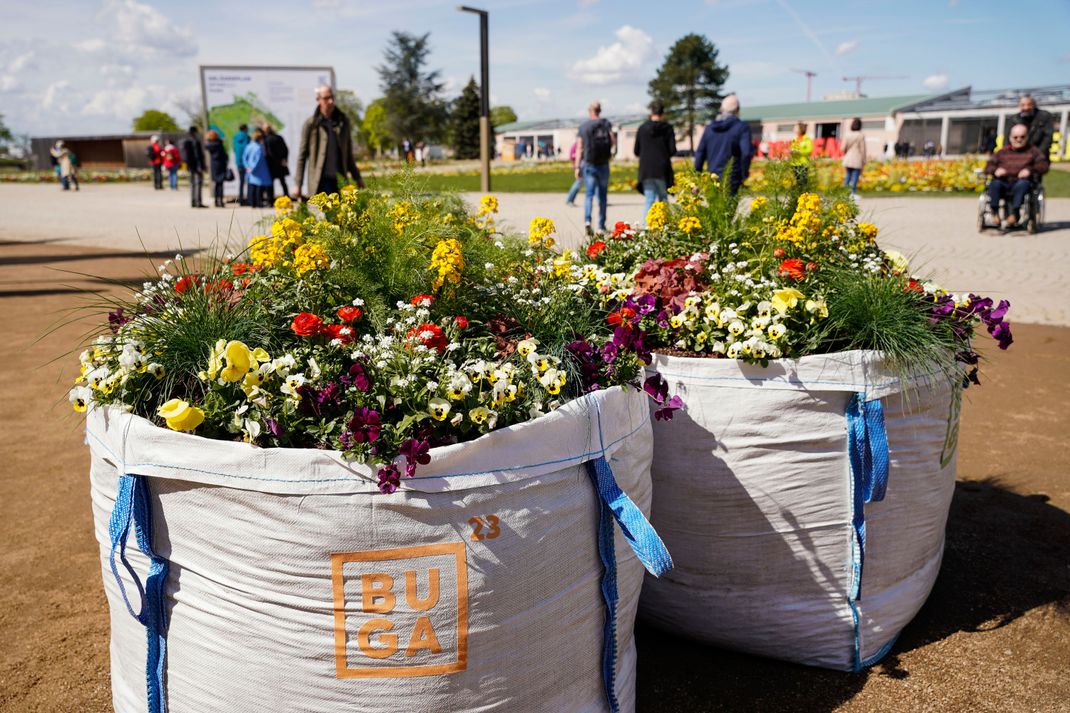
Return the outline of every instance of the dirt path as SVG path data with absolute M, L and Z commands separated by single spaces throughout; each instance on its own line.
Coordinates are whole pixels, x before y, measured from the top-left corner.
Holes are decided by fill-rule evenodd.
M 1016 344 L 1005 354 L 989 347 L 983 387 L 968 390 L 959 449 L 959 482 L 952 510 L 944 566 L 931 599 L 882 664 L 862 674 L 833 673 L 710 649 L 643 629 L 639 633 L 639 711 L 1061 711 L 1070 699 L 1070 464 L 1065 450 L 1066 404 L 1070 399 L 1070 328 L 1016 325 Z M 76 371 L 75 354 L 49 361 L 75 349 L 86 323 L 64 324 L 42 341 L 34 341 L 72 307 L 92 307 L 112 287 L 72 273 L 94 274 L 124 281 L 139 281 L 152 264 L 144 257 L 126 257 L 53 243 L 0 243 L 0 290 L 4 339 L 0 344 L 5 389 L 0 425 L 4 436 L 0 488 L 0 712 L 90 712 L 110 710 L 107 612 L 88 498 L 88 461 L 79 418 L 68 407 L 64 394 Z

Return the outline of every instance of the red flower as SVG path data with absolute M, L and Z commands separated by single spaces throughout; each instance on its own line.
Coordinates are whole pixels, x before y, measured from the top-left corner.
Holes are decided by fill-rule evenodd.
M 808 262 L 805 267 L 805 270 L 808 272 L 815 270 L 818 266 L 816 262 Z
M 597 257 L 608 245 L 602 241 L 598 241 L 591 244 L 586 250 L 588 256 L 593 259 Z
M 438 325 L 431 323 L 425 323 L 411 329 L 408 333 L 409 338 L 415 338 L 423 345 L 436 350 L 440 354 L 444 353 L 448 343 L 448 339 L 443 331 Z
M 619 221 L 615 223 L 613 234 L 612 232 L 611 237 L 616 238 L 620 238 L 623 234 L 631 229 L 629 224 L 623 221 Z
M 460 330 L 464 330 L 468 328 L 469 322 L 468 318 L 464 316 L 457 316 L 453 319 Z
M 783 258 L 786 252 L 783 248 L 779 248 L 774 249 L 773 254 L 774 258 Z
M 260 266 L 254 264 L 239 262 L 232 264 L 231 268 L 234 275 L 240 275 L 254 272 L 260 269 Z
M 221 279 L 206 283 L 203 290 L 207 293 L 216 293 L 225 291 L 229 291 L 233 289 L 233 282 L 226 279 Z
M 197 276 L 183 276 L 178 279 L 175 284 L 175 291 L 180 294 L 184 293 L 197 283 Z
M 905 287 L 905 291 L 915 292 L 920 294 L 924 294 L 925 290 L 921 283 L 916 280 L 911 278 Z
M 315 336 L 321 332 L 323 325 L 322 319 L 315 315 L 307 312 L 302 312 L 295 317 L 291 325 L 292 331 L 299 336 L 310 337 Z
M 611 313 L 607 316 L 607 323 L 612 326 L 630 325 L 632 320 L 636 315 L 636 311 L 629 307 L 623 307 L 621 310 Z
M 802 260 L 797 258 L 790 258 L 782 261 L 777 272 L 782 276 L 786 276 L 795 280 L 801 280 L 805 278 L 804 264 Z
M 418 307 L 430 307 L 434 301 L 434 297 L 431 295 L 424 294 L 422 295 L 417 295 L 410 300 L 411 304 Z
M 338 309 L 336 313 L 339 319 L 346 323 L 350 323 L 359 319 L 363 315 L 363 311 L 359 307 L 353 306 L 343 306 Z
M 344 344 L 351 344 L 355 339 L 355 331 L 351 326 L 345 325 L 325 325 L 320 332 L 327 335 L 330 340 L 337 340 Z

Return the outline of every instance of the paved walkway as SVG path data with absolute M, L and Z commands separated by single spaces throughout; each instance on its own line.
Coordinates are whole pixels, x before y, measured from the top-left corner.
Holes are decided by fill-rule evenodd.
M 1070 326 L 1070 199 L 1049 199 L 1046 230 L 1035 236 L 975 232 L 976 196 L 957 197 L 864 198 L 862 213 L 879 226 L 881 244 L 910 256 L 916 272 L 926 274 L 950 290 L 973 292 L 1011 300 L 1013 321 Z M 63 193 L 53 185 L 0 184 L 0 241 L 39 241 L 127 250 L 169 251 L 225 244 L 243 246 L 267 213 L 237 208 L 196 210 L 188 207 L 188 192 L 155 191 L 143 184 L 85 185 L 80 192 Z M 583 240 L 582 194 L 576 208 L 564 205 L 564 191 L 560 194 L 534 193 L 500 193 L 500 224 L 525 234 L 531 218 L 540 215 L 555 220 L 563 247 L 577 247 Z M 610 194 L 608 216 L 610 228 L 616 220 L 636 221 L 642 217 L 642 195 Z M 471 204 L 478 202 L 479 194 L 462 194 Z

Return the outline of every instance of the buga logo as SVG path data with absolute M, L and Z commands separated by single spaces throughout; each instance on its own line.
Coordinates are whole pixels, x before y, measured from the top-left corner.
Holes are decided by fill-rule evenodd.
M 339 678 L 421 676 L 453 673 L 466 670 L 468 615 L 466 547 L 460 542 L 371 551 L 332 554 L 336 671 Z

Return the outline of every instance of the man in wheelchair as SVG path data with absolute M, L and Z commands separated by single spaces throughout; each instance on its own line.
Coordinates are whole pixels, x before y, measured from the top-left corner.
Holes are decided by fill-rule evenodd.
M 1026 198 L 1044 173 L 1051 167 L 1048 158 L 1037 148 L 1027 143 L 1029 128 L 1024 124 L 1015 124 L 1009 133 L 1010 145 L 1003 148 L 993 155 L 984 169 L 984 173 L 992 177 L 986 189 L 990 210 L 990 223 L 988 227 L 999 227 L 1000 205 L 1001 198 L 1008 200 L 1004 227 L 1011 228 L 1016 226 L 1020 219 L 1019 212 Z

